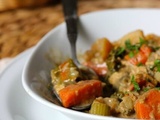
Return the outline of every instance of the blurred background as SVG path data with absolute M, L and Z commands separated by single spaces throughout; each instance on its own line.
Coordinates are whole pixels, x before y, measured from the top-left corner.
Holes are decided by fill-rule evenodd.
M 63 22 L 64 20 L 62 10 L 61 1 L 59 0 L 0 0 L 0 59 L 5 58 L 12 58 L 16 56 L 20 53 L 29 48 L 33 46 L 48 32 L 59 24 Z M 107 9 L 124 8 L 160 8 L 160 0 L 78 0 L 78 13 L 79 15 L 90 12 Z

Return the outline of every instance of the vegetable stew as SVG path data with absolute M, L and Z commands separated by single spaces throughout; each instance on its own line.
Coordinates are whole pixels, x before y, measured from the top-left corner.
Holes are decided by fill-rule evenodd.
M 74 63 L 72 59 L 67 60 L 63 63 L 58 66 L 51 71 L 51 81 L 52 87 L 60 97 L 63 106 L 69 109 L 77 105 L 80 105 L 92 100 L 93 101 L 91 107 L 86 110 L 81 112 L 86 112 L 89 114 L 93 114 L 105 116 L 111 116 L 124 118 L 153 119 L 160 119 L 160 37 L 154 34 L 150 34 L 144 35 L 143 30 L 137 30 L 132 32 L 131 32 L 114 42 L 112 42 L 106 38 L 102 38 L 95 41 L 90 48 L 82 55 L 82 59 L 81 64 L 82 64 L 94 70 L 99 77 L 95 79 L 91 79 L 88 74 L 84 74 L 81 69 L 77 67 Z

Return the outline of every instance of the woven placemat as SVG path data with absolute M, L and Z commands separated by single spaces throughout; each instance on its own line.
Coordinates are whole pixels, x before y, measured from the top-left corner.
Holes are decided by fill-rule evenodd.
M 64 21 L 63 17 L 62 8 L 61 4 L 59 2 L 59 4 L 42 7 L 34 8 L 29 9 L 29 8 L 23 9 L 19 9 L 10 11 L 2 12 L 0 14 L 0 59 L 8 57 L 13 57 L 25 50 L 35 45 L 45 34 L 56 26 Z M 160 1 L 158 0 L 79 0 L 78 7 L 78 13 L 79 15 L 90 12 L 99 10 L 117 8 L 132 8 L 136 7 L 141 8 L 159 8 L 160 6 Z
M 0 0 L 0 11 L 13 10 L 14 9 L 21 8 L 32 7 L 43 6 L 49 4 L 53 4 L 54 2 L 54 4 L 60 1 L 61 0 L 37 0 L 39 1 L 35 0 Z

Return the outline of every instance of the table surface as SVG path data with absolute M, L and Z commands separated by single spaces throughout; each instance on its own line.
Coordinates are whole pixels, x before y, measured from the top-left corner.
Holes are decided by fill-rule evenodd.
M 49 31 L 64 21 L 61 3 L 58 3 L 36 8 L 23 8 L 19 9 L 0 12 L 0 59 L 9 57 L 10 58 L 14 57 L 25 50 L 33 46 Z M 81 15 L 85 13 L 101 10 L 107 9 L 124 8 L 160 8 L 160 1 L 158 0 L 79 0 L 78 5 L 78 14 Z

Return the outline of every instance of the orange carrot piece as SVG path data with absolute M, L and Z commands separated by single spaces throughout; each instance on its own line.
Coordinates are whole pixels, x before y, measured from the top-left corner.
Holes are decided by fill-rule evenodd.
M 107 71 L 107 66 L 105 62 L 100 64 L 96 64 L 91 62 L 88 62 L 84 63 L 84 65 L 89 67 L 94 70 L 97 74 L 101 76 L 106 75 Z
M 140 48 L 140 50 L 134 57 L 130 58 L 129 55 L 126 55 L 125 58 L 127 60 L 132 64 L 135 65 L 142 64 L 140 63 L 144 64 L 145 64 L 145 63 L 147 60 L 149 56 L 152 51 L 150 47 L 144 44 L 144 46 L 143 44 Z
M 150 90 L 146 93 L 143 95 L 142 95 L 143 97 L 137 100 L 135 105 L 135 109 L 137 117 L 137 118 L 142 119 L 160 119 L 160 91 L 157 89 L 153 89 L 151 90 Z
M 138 64 L 138 61 L 136 57 L 134 57 L 130 58 L 129 55 L 126 55 L 125 58 L 125 60 L 129 61 L 131 64 L 136 65 Z
M 140 47 L 140 51 L 145 54 L 146 57 L 148 57 L 152 51 L 150 47 L 145 44 L 144 44 Z
M 144 53 L 140 51 L 136 56 L 136 58 L 138 62 L 136 65 L 141 64 L 139 63 L 145 64 L 146 60 L 147 62 L 148 56 L 147 57 Z
M 101 81 L 97 80 L 84 80 L 86 81 L 81 81 L 76 84 L 73 84 L 68 86 L 64 88 L 59 91 L 59 95 L 61 99 L 63 106 L 69 108 L 67 107 L 71 107 L 77 105 L 78 105 L 86 101 L 97 97 L 102 95 L 102 85 Z

